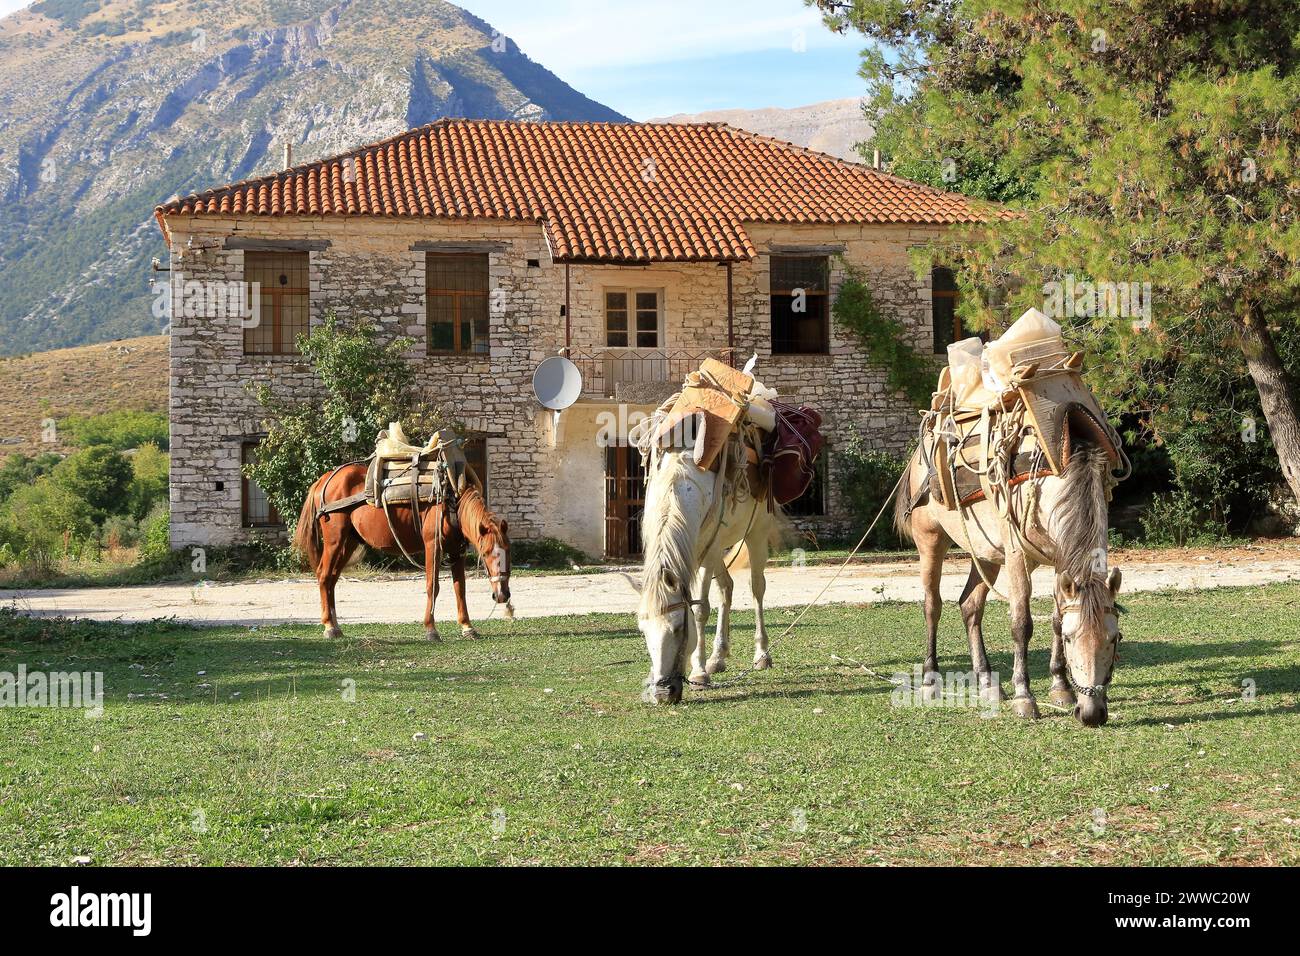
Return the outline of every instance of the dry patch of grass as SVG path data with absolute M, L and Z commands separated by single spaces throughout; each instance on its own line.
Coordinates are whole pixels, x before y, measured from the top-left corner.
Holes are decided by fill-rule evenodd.
M 137 410 L 166 412 L 168 397 L 167 364 L 168 337 L 157 335 L 0 359 L 0 455 L 16 452 L 33 455 L 44 452 L 66 453 L 70 449 L 61 442 L 43 442 L 43 422 L 48 419 L 59 420 L 71 414 L 91 415 L 108 411 Z

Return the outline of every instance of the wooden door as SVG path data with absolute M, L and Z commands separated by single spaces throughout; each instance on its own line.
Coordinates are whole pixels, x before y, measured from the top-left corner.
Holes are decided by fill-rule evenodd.
M 627 446 L 611 446 L 606 448 L 606 557 L 614 559 L 638 558 L 642 555 L 641 518 L 644 505 L 644 470 L 639 452 Z

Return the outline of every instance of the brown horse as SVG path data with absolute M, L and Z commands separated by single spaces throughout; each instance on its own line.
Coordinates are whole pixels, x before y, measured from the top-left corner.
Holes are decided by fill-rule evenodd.
M 325 474 L 313 484 L 303 505 L 293 543 L 318 578 L 325 637 L 341 638 L 335 603 L 335 585 L 361 543 L 392 556 L 423 553 L 428 598 L 424 622 L 427 640 L 440 640 L 434 621 L 434 607 L 439 588 L 438 569 L 444 552 L 449 560 L 462 635 L 476 639 L 479 635 L 470 622 L 465 597 L 465 564 L 467 544 L 474 547 L 484 562 L 497 604 L 509 604 L 510 548 L 507 522 L 488 509 L 477 479 L 470 479 L 452 507 L 441 503 L 421 506 L 419 527 L 411 504 L 390 504 L 391 526 L 382 508 L 362 503 L 343 510 L 319 514 L 319 507 L 365 492 L 366 463 L 351 463 Z

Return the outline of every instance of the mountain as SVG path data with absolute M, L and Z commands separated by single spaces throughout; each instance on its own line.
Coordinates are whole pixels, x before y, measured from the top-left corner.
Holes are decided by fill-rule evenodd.
M 694 122 L 721 122 L 759 134 L 780 139 L 855 162 L 863 162 L 863 156 L 854 149 L 857 144 L 869 142 L 874 137 L 874 129 L 863 113 L 862 101 L 854 98 L 827 101 L 794 108 L 731 109 L 692 114 L 681 114 L 650 121 L 679 123 Z
M 108 340 L 160 330 L 163 320 L 151 315 L 149 259 L 166 254 L 152 210 L 170 196 L 276 171 L 289 141 L 296 162 L 307 162 L 444 117 L 626 121 L 621 115 L 573 90 L 481 20 L 444 0 L 44 0 L 0 20 L 0 355 Z

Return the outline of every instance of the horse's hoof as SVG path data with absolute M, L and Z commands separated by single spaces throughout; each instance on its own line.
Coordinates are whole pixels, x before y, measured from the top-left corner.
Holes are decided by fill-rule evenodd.
M 441 643 L 441 638 L 436 628 L 428 628 L 426 631 L 425 639 L 430 642 Z
M 923 682 L 920 688 L 920 692 L 922 700 L 929 702 L 941 699 L 943 695 L 943 689 L 940 683 L 936 679 L 928 682 Z
M 711 675 L 727 671 L 727 665 L 725 660 L 719 659 L 709 661 L 706 668 L 708 674 Z
M 698 687 L 706 687 L 710 685 L 710 676 L 708 672 L 694 672 L 689 676 L 688 681 L 691 685 Z
M 766 670 L 772 668 L 773 664 L 770 654 L 764 654 L 755 658 L 753 664 L 753 669 L 757 671 L 760 670 Z
M 1067 686 L 1052 687 L 1049 694 L 1051 702 L 1060 707 L 1071 709 L 1077 704 L 1077 699 L 1075 693 Z
M 1025 719 L 1038 719 L 1040 715 L 1035 699 L 1030 698 L 1014 698 L 1011 703 L 1012 710 L 1015 715 Z
M 324 638 L 328 640 L 343 638 L 343 632 L 336 626 L 329 626 L 324 629 Z
M 482 639 L 480 634 L 473 626 L 462 626 L 461 632 L 463 638 L 475 640 Z

